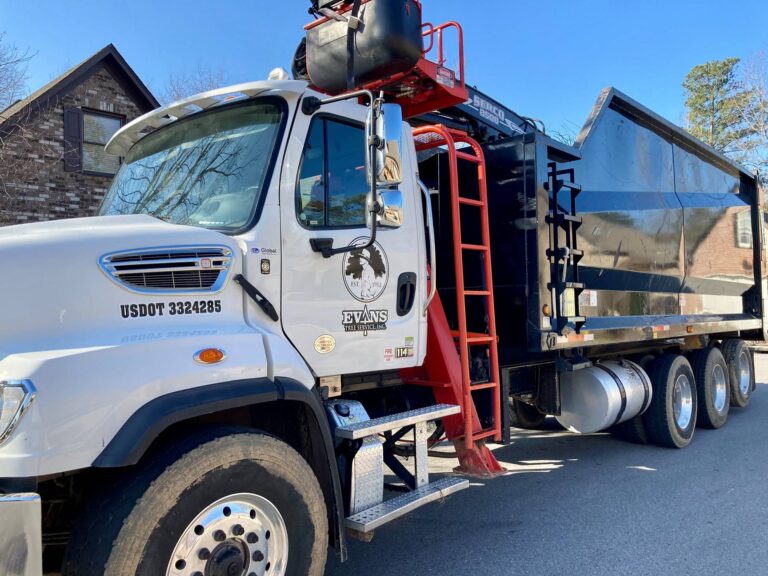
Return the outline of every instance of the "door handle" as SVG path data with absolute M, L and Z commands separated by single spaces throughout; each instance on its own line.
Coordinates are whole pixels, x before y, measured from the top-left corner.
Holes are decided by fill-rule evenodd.
M 416 283 L 417 277 L 415 273 L 411 272 L 400 273 L 398 280 L 397 295 L 397 312 L 398 316 L 404 316 L 408 314 L 413 306 L 415 300 L 416 290 Z

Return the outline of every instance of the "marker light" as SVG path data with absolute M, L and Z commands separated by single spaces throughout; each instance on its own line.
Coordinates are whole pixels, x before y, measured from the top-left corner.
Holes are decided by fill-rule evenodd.
M 6 441 L 10 436 L 35 397 L 37 391 L 31 381 L 27 380 L 17 380 L 13 381 L 4 381 L 0 382 L 0 444 Z
M 196 352 L 193 358 L 199 364 L 209 365 L 212 364 L 216 364 L 224 360 L 226 356 L 223 350 L 216 348 L 207 348 Z

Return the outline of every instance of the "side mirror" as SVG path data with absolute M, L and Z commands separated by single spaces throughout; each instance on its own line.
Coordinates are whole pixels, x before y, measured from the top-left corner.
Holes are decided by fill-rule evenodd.
M 399 185 L 403 180 L 402 167 L 402 137 L 403 133 L 402 124 L 403 120 L 401 106 L 394 104 L 382 104 L 379 110 L 377 118 L 373 119 L 373 110 L 369 111 L 367 122 L 367 133 L 370 137 L 374 137 L 382 144 L 366 156 L 368 162 L 367 171 L 369 182 L 375 180 L 376 186 L 389 187 Z M 372 175 L 374 163 L 376 174 Z
M 382 186 L 397 186 L 403 181 L 402 156 L 403 117 L 401 107 L 396 104 L 383 104 L 376 124 L 376 134 L 383 145 L 377 152 L 377 185 Z

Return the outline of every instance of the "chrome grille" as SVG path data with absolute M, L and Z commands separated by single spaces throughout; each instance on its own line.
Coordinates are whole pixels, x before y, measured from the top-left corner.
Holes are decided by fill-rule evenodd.
M 144 249 L 111 253 L 103 256 L 100 261 L 101 266 L 107 275 L 122 286 L 138 292 L 169 293 L 189 293 L 216 292 L 221 290 L 226 280 L 232 257 L 231 249 L 224 247 L 184 247 Z

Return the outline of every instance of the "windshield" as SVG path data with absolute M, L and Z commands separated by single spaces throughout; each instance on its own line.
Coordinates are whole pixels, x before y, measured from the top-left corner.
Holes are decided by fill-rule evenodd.
M 132 147 L 107 194 L 100 210 L 100 215 L 148 214 L 169 222 L 216 229 L 230 232 L 242 229 L 250 223 L 257 208 L 274 151 L 282 117 L 281 107 L 271 102 L 262 102 L 209 112 L 157 131 L 141 140 Z

